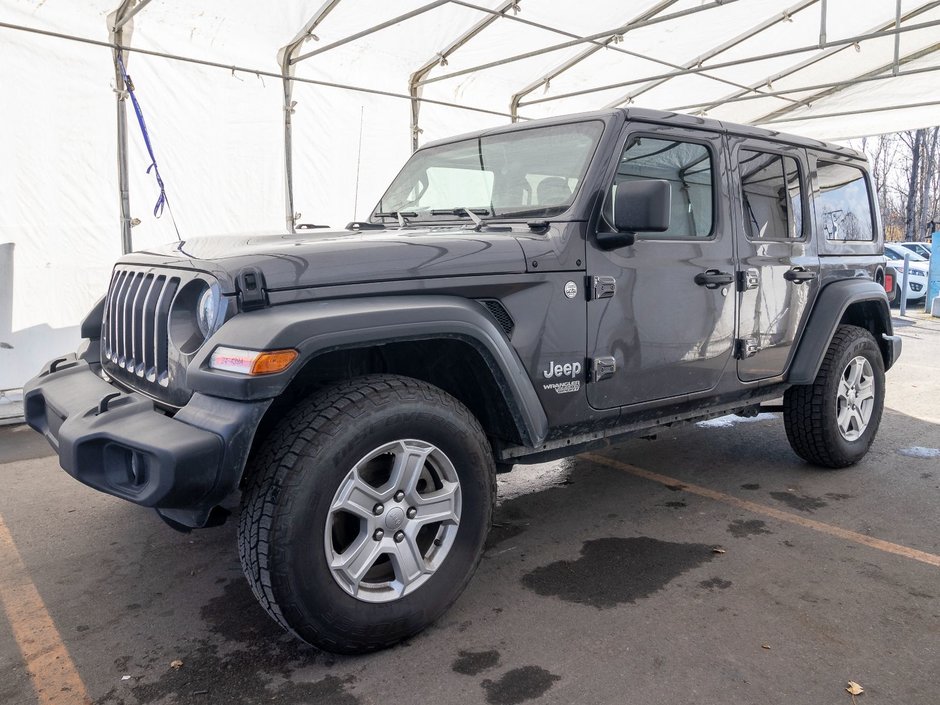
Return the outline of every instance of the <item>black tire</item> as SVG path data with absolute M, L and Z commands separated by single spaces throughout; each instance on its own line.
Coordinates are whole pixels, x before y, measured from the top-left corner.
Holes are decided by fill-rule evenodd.
M 272 618 L 302 640 L 325 650 L 340 653 L 364 653 L 388 647 L 428 627 L 457 599 L 469 581 L 481 557 L 495 502 L 495 471 L 490 445 L 478 421 L 461 403 L 435 386 L 409 378 L 387 375 L 360 377 L 323 390 L 292 409 L 271 433 L 250 463 L 248 482 L 243 495 L 238 537 L 241 565 L 256 597 Z M 374 449 L 402 438 L 427 442 L 442 450 L 451 462 L 459 480 L 462 509 L 453 542 L 438 568 L 420 586 L 390 602 L 364 602 L 342 589 L 329 568 L 324 540 L 330 507 L 338 488 L 353 466 Z
M 784 394 L 784 420 L 787 436 L 792 449 L 801 457 L 812 464 L 827 468 L 843 468 L 855 464 L 866 455 L 876 435 L 883 411 L 885 383 L 883 358 L 875 340 L 868 330 L 853 325 L 840 325 L 831 342 L 815 380 L 812 384 L 792 386 Z M 869 421 L 864 431 L 855 440 L 847 440 L 840 430 L 838 422 L 838 392 L 840 380 L 850 362 L 859 356 L 865 357 L 873 373 L 874 400 Z

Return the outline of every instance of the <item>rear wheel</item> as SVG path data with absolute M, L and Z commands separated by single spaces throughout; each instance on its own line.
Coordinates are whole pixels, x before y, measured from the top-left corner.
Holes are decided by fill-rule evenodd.
M 355 379 L 323 392 L 295 408 L 269 437 L 258 454 L 244 498 L 239 530 L 239 547 L 243 568 L 256 597 L 275 620 L 305 641 L 333 652 L 360 653 L 388 646 L 425 628 L 445 611 L 466 586 L 480 558 L 490 522 L 495 493 L 495 474 L 490 446 L 478 422 L 462 404 L 436 387 L 408 378 L 378 375 Z
M 784 420 L 788 439 L 794 451 L 810 463 L 829 468 L 842 468 L 857 463 L 868 451 L 879 427 L 884 404 L 884 365 L 880 351 L 870 331 L 856 326 L 841 325 L 834 336 L 813 384 L 793 386 L 784 395 Z

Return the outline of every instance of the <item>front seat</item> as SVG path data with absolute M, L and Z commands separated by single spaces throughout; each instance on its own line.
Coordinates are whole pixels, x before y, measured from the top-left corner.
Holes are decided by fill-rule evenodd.
M 571 198 L 572 192 L 568 185 L 567 179 L 563 177 L 546 177 L 539 182 L 537 189 L 537 197 L 538 205 L 543 206 L 550 206 L 567 205 Z

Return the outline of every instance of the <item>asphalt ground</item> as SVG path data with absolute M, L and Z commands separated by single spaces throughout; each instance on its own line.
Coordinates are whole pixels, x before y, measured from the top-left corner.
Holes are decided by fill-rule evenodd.
M 257 606 L 241 574 L 235 547 L 235 524 L 185 535 L 170 530 L 153 513 L 87 489 L 64 474 L 39 438 L 23 427 L 0 428 L 0 703 L 198 704 L 263 703 L 363 704 L 432 703 L 782 704 L 853 703 L 844 686 L 851 680 L 865 688 L 857 703 L 940 704 L 940 450 L 940 321 L 916 315 L 895 322 L 904 340 L 904 356 L 888 377 L 887 407 L 878 438 L 864 462 L 844 471 L 820 471 L 805 464 L 790 451 L 779 414 L 691 426 L 552 464 L 520 467 L 499 479 L 500 503 L 485 558 L 466 592 L 438 623 L 406 644 L 366 657 L 341 657 L 316 651 L 284 634 Z

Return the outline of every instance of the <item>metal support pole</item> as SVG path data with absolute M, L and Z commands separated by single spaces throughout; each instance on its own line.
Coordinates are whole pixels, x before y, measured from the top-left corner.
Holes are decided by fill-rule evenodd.
M 317 38 L 313 31 L 336 6 L 340 0 L 327 0 L 289 43 L 280 49 L 277 56 L 281 71 L 283 98 L 284 126 L 284 161 L 286 225 L 289 232 L 294 234 L 296 223 L 301 214 L 295 212 L 293 192 L 293 167 L 292 118 L 297 103 L 292 99 L 295 70 L 293 57 L 300 47 L 309 40 Z
M 123 13 L 119 21 L 115 23 L 114 27 L 115 31 L 120 29 L 151 2 L 151 0 L 138 0 L 137 5 L 125 13 Z
M 902 0 L 897 0 L 896 5 L 896 14 L 895 27 L 896 33 L 894 39 L 894 64 L 892 69 L 892 73 L 895 77 L 899 71 L 900 46 L 901 34 L 896 30 L 899 30 L 901 25 L 902 11 Z
M 344 45 L 407 20 L 435 9 L 450 2 L 450 0 L 434 0 L 434 1 L 408 12 L 339 40 L 310 52 L 299 55 L 291 59 L 291 63 L 297 63 L 316 55 Z
M 117 63 L 120 50 L 112 48 L 112 54 L 114 65 L 114 88 L 116 96 L 116 112 L 117 162 L 122 253 L 127 254 L 133 250 L 131 229 L 132 219 L 130 211 L 129 192 L 128 140 L 127 135 L 126 104 L 127 96 L 122 75 Z M 146 2 L 134 7 L 136 0 L 123 0 L 116 10 L 107 17 L 111 44 L 122 45 L 130 42 L 133 25 L 130 18 L 139 11 Z
M 900 316 L 905 316 L 907 307 L 907 295 L 911 258 L 911 254 L 909 253 L 904 255 L 904 269 L 902 275 L 901 293 L 900 302 Z
M 284 123 L 285 194 L 286 222 L 288 231 L 293 234 L 299 214 L 295 213 L 293 198 L 292 121 L 295 103 L 292 99 L 293 85 L 291 78 L 293 74 L 293 66 L 288 64 L 282 68 L 285 76 L 282 80 Z
M 823 48 L 826 44 L 827 40 L 827 0 L 821 0 L 820 26 L 819 43 L 819 48 Z
M 409 94 L 411 98 L 411 139 L 412 151 L 416 151 L 419 145 L 420 128 L 419 123 L 421 96 L 421 83 L 436 66 L 447 64 L 447 58 L 475 37 L 501 17 L 511 10 L 516 11 L 521 0 L 505 0 L 499 7 L 472 26 L 409 76 Z

